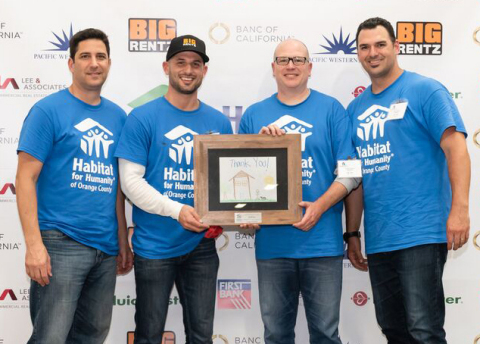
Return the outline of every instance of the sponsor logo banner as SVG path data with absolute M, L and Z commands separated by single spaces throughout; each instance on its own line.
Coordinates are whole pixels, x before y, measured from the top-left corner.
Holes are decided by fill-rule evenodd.
M 171 18 L 130 18 L 128 22 L 128 50 L 131 52 L 167 52 L 171 41 L 173 38 L 177 37 L 177 23 L 175 19 Z
M 0 40 L 14 40 L 21 39 L 23 35 L 23 32 L 17 31 L 13 29 L 12 28 L 7 22 L 0 22 Z
M 351 299 L 356 306 L 364 306 L 370 299 L 366 293 L 362 291 L 358 291 L 353 295 Z
M 218 309 L 251 309 L 251 279 L 223 279 L 217 281 L 217 304 Z
M 400 55 L 442 55 L 442 40 L 443 28 L 441 23 L 437 22 L 397 22 L 397 39 L 400 45 Z
M 176 336 L 174 332 L 172 331 L 165 331 L 163 334 L 162 340 L 161 344 L 175 344 L 176 342 Z M 134 333 L 133 331 L 129 331 L 128 333 L 127 331 L 127 344 L 133 344 L 134 342 Z
M 322 48 L 320 52 L 314 52 L 311 60 L 312 62 L 327 63 L 354 63 L 358 62 L 356 47 L 356 40 L 353 33 L 344 34 L 342 26 L 338 34 L 332 33 L 330 37 L 323 35 L 323 42 L 318 45 Z

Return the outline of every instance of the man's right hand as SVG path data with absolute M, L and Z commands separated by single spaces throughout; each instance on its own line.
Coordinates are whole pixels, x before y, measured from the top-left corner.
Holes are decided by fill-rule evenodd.
M 363 256 L 361 250 L 361 245 L 360 238 L 356 237 L 350 237 L 348 240 L 348 257 L 350 261 L 354 267 L 361 271 L 368 271 L 368 266 L 367 261 Z
M 25 260 L 26 272 L 30 278 L 38 283 L 42 286 L 48 285 L 50 283 L 50 279 L 49 279 L 52 275 L 50 257 L 46 248 L 43 243 L 41 243 L 27 249 L 26 256 Z
M 186 205 L 184 205 L 181 209 L 178 219 L 178 221 L 182 226 L 184 228 L 191 231 L 196 232 L 202 232 L 210 227 L 207 225 L 202 223 L 200 217 L 195 211 L 193 207 Z
M 259 133 L 260 134 L 265 134 L 273 136 L 281 136 L 286 134 L 285 130 L 284 129 L 280 129 L 276 124 L 270 124 L 270 125 L 262 127 Z

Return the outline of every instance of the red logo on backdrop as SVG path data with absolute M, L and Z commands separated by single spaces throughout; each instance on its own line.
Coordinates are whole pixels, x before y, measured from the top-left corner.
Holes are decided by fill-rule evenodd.
M 17 299 L 17 298 L 12 289 L 5 289 L 1 295 L 0 296 L 0 301 L 4 301 L 8 294 L 10 296 L 11 300 L 16 301 Z
M 0 195 L 2 195 L 6 194 L 7 190 L 10 190 L 13 195 L 16 195 L 16 191 L 15 187 L 13 183 L 6 183 L 2 188 L 0 191 Z
M 352 298 L 351 298 L 355 305 L 359 306 L 363 306 L 368 302 L 369 298 L 365 292 L 361 291 L 359 291 L 354 294 Z
M 354 91 L 351 93 L 353 94 L 355 98 L 359 96 L 359 95 L 365 91 L 366 87 L 362 86 L 357 86 L 359 87 L 356 87 Z
M 10 83 L 14 89 L 19 89 L 19 87 L 15 79 L 13 78 L 8 78 L 2 83 L 0 77 L 0 89 L 6 89 Z

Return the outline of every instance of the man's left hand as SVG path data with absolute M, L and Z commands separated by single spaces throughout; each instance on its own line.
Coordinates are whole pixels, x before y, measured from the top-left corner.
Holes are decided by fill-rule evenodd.
M 456 250 L 462 247 L 469 239 L 470 221 L 468 210 L 463 210 L 452 207 L 447 222 L 447 232 L 448 250 Z
M 117 265 L 117 269 L 116 271 L 117 275 L 124 275 L 131 271 L 133 267 L 133 254 L 127 242 L 127 245 L 121 245 L 118 256 L 117 255 L 116 261 Z
M 318 201 L 314 202 L 307 202 L 303 201 L 298 204 L 302 207 L 306 209 L 305 213 L 303 217 L 300 222 L 294 223 L 293 226 L 304 231 L 309 231 L 318 221 L 322 215 L 323 211 Z

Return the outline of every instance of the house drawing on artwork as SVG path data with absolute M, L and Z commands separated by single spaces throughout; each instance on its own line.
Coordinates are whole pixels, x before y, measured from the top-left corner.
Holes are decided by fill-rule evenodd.
M 233 181 L 234 195 L 234 200 L 243 200 L 252 199 L 250 187 L 250 178 L 255 179 L 254 177 L 243 171 L 240 171 L 232 177 L 229 181 Z

